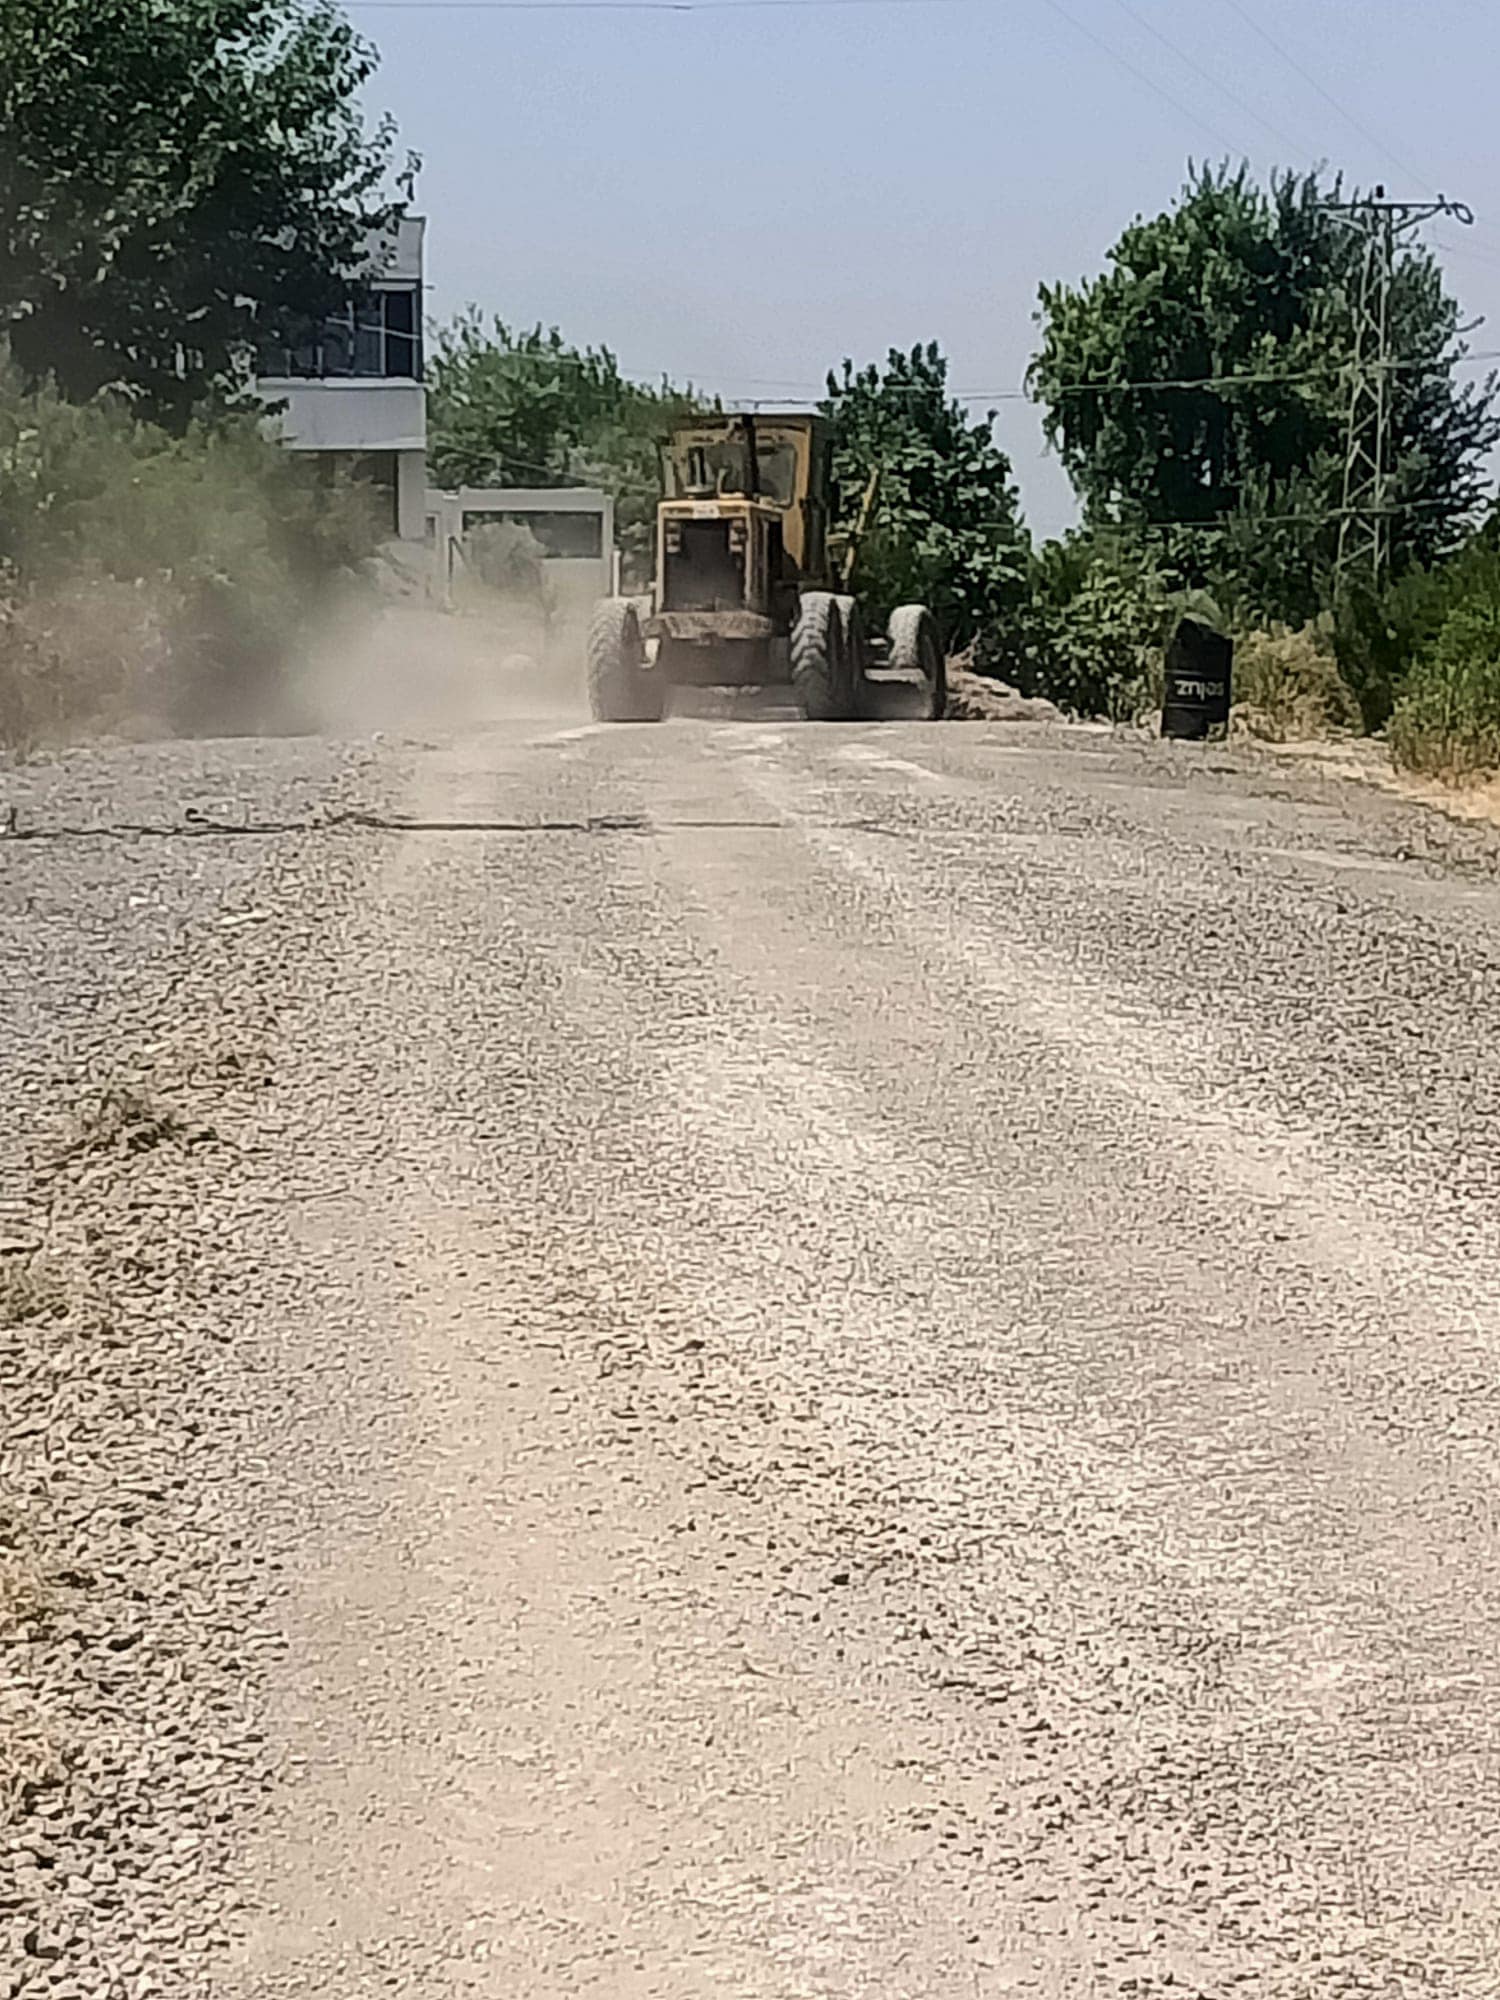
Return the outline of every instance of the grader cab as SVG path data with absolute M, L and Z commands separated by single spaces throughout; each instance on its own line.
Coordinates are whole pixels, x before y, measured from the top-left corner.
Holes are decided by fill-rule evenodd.
M 835 576 L 829 549 L 830 450 L 826 423 L 815 415 L 740 415 L 703 418 L 676 430 L 662 454 L 664 496 L 657 514 L 654 586 L 648 601 L 614 598 L 598 606 L 590 631 L 587 669 L 594 715 L 609 721 L 657 721 L 666 713 L 672 686 L 767 687 L 788 684 L 809 721 L 854 720 L 878 712 L 882 683 L 898 682 L 908 694 L 908 710 L 941 716 L 945 699 L 942 651 L 935 625 L 924 608 L 907 605 L 893 614 L 883 642 L 871 642 L 857 602 L 844 588 L 852 562 L 852 545 Z

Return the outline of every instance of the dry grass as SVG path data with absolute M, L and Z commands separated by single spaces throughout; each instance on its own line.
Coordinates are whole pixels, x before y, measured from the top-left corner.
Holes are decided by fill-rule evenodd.
M 1234 655 L 1235 728 L 1260 740 L 1281 743 L 1312 740 L 1345 734 L 1361 727 L 1358 703 L 1341 674 L 1325 634 L 1311 625 L 1297 630 L 1277 626 L 1245 635 L 1237 641 Z
M 167 677 L 169 648 L 166 625 L 144 589 L 98 575 L 83 575 L 49 591 L 23 590 L 14 579 L 0 575 L 0 748 L 22 757 L 46 746 L 97 733 L 160 725 L 154 713 Z
M 1457 789 L 1488 785 L 1500 769 L 1500 729 L 1466 723 L 1456 726 L 1428 725 L 1399 709 L 1387 731 L 1393 760 L 1400 769 Z

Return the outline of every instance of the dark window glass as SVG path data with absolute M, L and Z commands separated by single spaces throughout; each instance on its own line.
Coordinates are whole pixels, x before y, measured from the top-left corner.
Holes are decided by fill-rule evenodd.
M 374 291 L 323 323 L 295 345 L 268 341 L 260 362 L 262 373 L 315 379 L 333 377 L 422 379 L 422 352 L 418 287 Z

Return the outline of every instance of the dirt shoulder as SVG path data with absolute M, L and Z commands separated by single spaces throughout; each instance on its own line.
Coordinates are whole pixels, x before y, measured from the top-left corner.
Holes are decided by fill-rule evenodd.
M 1405 802 L 1433 810 L 1460 821 L 1500 827 L 1500 776 L 1462 784 L 1447 784 L 1396 768 L 1384 743 L 1364 737 L 1279 743 L 1256 742 L 1256 751 L 1321 776 L 1371 786 Z

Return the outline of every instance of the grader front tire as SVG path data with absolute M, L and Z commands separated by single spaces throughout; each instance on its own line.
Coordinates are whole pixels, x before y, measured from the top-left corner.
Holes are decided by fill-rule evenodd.
M 647 666 L 637 607 L 630 599 L 618 598 L 601 601 L 591 619 L 587 645 L 587 682 L 591 710 L 596 719 L 613 723 L 660 722 L 664 712 L 664 686 Z
M 853 712 L 845 622 L 839 600 L 829 592 L 806 592 L 800 600 L 798 614 L 791 636 L 791 680 L 805 719 L 815 723 L 849 720 Z

